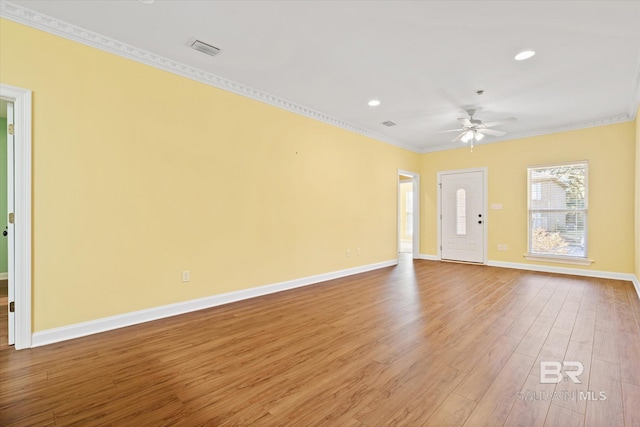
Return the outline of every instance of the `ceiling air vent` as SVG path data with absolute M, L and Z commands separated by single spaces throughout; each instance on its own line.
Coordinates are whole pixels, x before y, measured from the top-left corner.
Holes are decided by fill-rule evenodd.
M 382 124 L 389 127 L 394 126 L 397 124 L 391 121 L 384 121 L 386 122 L 382 122 Z
M 191 45 L 192 48 L 198 51 L 202 52 L 211 56 L 215 56 L 219 54 L 220 53 L 220 49 L 218 48 L 198 40 L 195 40 Z

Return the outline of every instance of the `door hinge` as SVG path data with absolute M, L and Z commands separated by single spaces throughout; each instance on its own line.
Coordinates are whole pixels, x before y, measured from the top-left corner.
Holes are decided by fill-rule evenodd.
M 14 224 L 15 216 L 15 214 L 13 213 L 9 213 L 8 219 L 10 224 Z
M 9 312 L 14 313 L 15 311 L 15 301 L 14 303 L 13 301 L 9 303 Z
M 8 124 L 7 130 L 9 135 L 14 135 L 14 124 Z

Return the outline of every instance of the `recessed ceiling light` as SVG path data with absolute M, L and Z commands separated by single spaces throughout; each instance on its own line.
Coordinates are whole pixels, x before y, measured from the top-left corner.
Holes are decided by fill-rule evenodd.
M 515 60 L 520 61 L 528 59 L 534 56 L 536 52 L 532 50 L 526 50 L 517 54 L 514 58 Z
M 155 0 L 137 0 L 141 3 L 146 4 L 151 4 L 155 2 Z
M 373 99 L 368 102 L 369 107 L 370 106 L 379 106 L 381 104 L 380 100 L 374 99 Z

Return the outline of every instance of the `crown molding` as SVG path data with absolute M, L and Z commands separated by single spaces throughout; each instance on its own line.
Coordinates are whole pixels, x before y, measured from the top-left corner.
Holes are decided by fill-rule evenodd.
M 421 148 L 405 143 L 372 130 L 347 122 L 276 96 L 208 72 L 170 59 L 71 24 L 5 0 L 0 0 L 0 17 L 114 54 L 178 75 L 282 109 L 392 145 L 420 154 L 462 148 L 466 147 L 459 145 L 453 146 L 449 143 Z M 505 138 L 495 138 L 475 144 L 477 146 L 505 141 L 612 124 L 634 120 L 640 104 L 640 59 L 636 69 L 632 100 L 628 113 L 609 117 L 516 133 L 511 133 Z
M 569 124 L 521 132 L 509 133 L 508 137 L 496 138 L 486 141 L 478 142 L 474 143 L 474 147 L 500 142 L 557 133 L 609 125 L 626 122 L 634 120 L 634 115 L 624 114 L 580 122 L 575 122 Z M 421 151 L 422 154 L 426 153 L 456 149 L 468 147 L 468 144 L 452 147 L 450 143 L 429 147 Z
M 151 66 L 227 91 L 334 126 L 386 143 L 414 152 L 420 152 L 417 148 L 388 137 L 377 132 L 352 124 L 329 115 L 303 106 L 293 102 L 242 84 L 170 59 L 69 23 L 11 2 L 3 0 L 0 3 L 0 17 L 77 42 Z

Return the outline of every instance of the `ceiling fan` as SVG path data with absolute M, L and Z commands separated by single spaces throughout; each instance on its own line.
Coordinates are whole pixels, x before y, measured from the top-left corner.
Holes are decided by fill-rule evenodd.
M 469 109 L 465 111 L 469 114 L 469 118 L 458 118 L 462 125 L 462 128 L 442 131 L 438 133 L 451 132 L 462 132 L 454 138 L 452 142 L 460 141 L 464 143 L 470 142 L 473 149 L 473 141 L 480 142 L 485 135 L 496 136 L 501 136 L 505 134 L 505 132 L 489 128 L 499 125 L 516 121 L 517 119 L 513 117 L 491 122 L 484 123 L 478 119 L 474 119 L 473 117 L 477 110 L 475 109 Z

